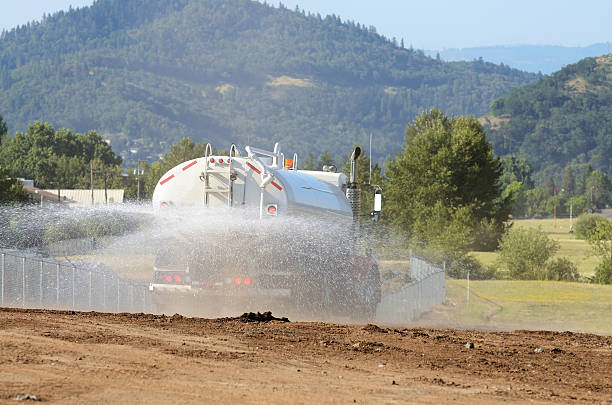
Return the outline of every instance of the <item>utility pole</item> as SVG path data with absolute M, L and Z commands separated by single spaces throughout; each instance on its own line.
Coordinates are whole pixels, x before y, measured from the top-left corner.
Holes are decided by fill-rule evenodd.
M 104 190 L 105 204 L 106 206 L 108 204 L 107 189 L 107 183 L 106 168 L 104 164 L 103 166 L 104 186 Z
M 90 179 L 91 197 L 91 204 L 93 207 L 94 203 L 94 186 L 93 167 L 93 160 L 90 160 Z
M 137 164 L 137 168 L 135 171 L 135 172 L 137 179 L 137 201 L 140 201 L 140 175 L 145 173 L 144 172 L 143 170 L 141 173 L 140 167 L 140 163 L 144 161 L 138 159 Z
M 369 142 L 369 152 L 370 156 L 369 161 L 369 176 L 368 185 L 371 185 L 372 164 L 372 133 L 370 133 Z
M 553 219 L 554 217 L 553 224 L 553 228 L 556 229 L 556 214 L 557 196 L 557 187 L 553 188 L 554 205 L 553 212 Z

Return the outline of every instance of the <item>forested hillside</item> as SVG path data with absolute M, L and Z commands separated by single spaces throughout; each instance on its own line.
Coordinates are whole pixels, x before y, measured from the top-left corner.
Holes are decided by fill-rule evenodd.
M 537 174 L 536 179 L 541 181 L 550 175 L 559 179 L 564 167 L 570 165 L 585 167 L 589 165 L 608 173 L 612 173 L 612 54 L 596 58 L 587 58 L 535 83 L 513 91 L 492 103 L 492 114 L 482 119 L 488 127 L 489 137 L 498 155 L 517 154 L 525 158 Z
M 535 80 L 538 76 L 485 62 L 442 62 L 377 34 L 374 28 L 331 16 L 324 17 L 247 0 L 97 0 L 92 6 L 46 16 L 42 21 L 19 27 L 0 35 L 0 114 L 5 118 L 11 135 L 37 120 L 83 133 L 93 129 L 112 142 L 113 149 L 129 163 L 139 159 L 153 159 L 184 136 L 197 141 L 212 141 L 217 148 L 227 148 L 230 142 L 267 145 L 280 140 L 285 150 L 311 151 L 317 154 L 327 149 L 333 154 L 343 154 L 357 141 L 365 144 L 370 132 L 376 137 L 375 157 L 381 158 L 399 149 L 409 122 L 424 109 L 437 107 L 454 114 L 486 114 L 492 101 L 514 88 Z

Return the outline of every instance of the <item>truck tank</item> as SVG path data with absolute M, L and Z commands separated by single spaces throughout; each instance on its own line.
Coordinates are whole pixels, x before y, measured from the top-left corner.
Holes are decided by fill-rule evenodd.
M 361 256 L 356 253 L 352 232 L 354 213 L 345 193 L 349 185 L 346 174 L 297 170 L 297 156 L 285 160 L 277 143 L 271 152 L 247 146 L 243 157 L 233 144 L 228 155 L 216 155 L 209 146 L 204 156 L 181 163 L 163 175 L 156 186 L 152 203 L 162 217 L 182 218 L 180 213 L 188 209 L 189 215 L 230 209 L 230 215 L 240 221 L 240 226 L 225 227 L 212 237 L 203 238 L 197 235 L 176 235 L 181 243 L 169 243 L 158 252 L 151 289 L 161 312 L 168 311 L 165 304 L 186 301 L 182 312 L 202 313 L 188 310 L 206 308 L 205 298 L 211 298 L 216 302 L 234 303 L 243 312 L 252 305 L 259 310 L 258 305 L 281 301 L 304 312 L 317 313 L 342 306 L 353 309 L 358 308 L 361 314 L 372 314 L 380 297 L 380 283 L 376 263 L 371 256 Z M 286 232 L 291 232 L 291 238 L 287 238 Z

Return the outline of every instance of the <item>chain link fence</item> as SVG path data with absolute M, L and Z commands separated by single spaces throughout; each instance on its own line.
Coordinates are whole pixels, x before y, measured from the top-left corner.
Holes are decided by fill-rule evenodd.
M 112 271 L 103 266 L 90 263 L 76 263 L 64 262 L 23 252 L 0 250 L 0 306 L 5 307 L 38 308 L 106 312 L 152 312 L 153 308 L 147 284 L 121 278 Z
M 429 311 L 446 300 L 445 278 L 446 278 L 445 263 L 440 266 L 429 263 L 426 259 L 412 255 L 412 252 L 409 257 L 410 269 L 410 282 L 399 290 L 385 294 L 378 306 L 376 320 L 381 322 L 396 323 L 404 323 L 417 319 L 423 314 Z

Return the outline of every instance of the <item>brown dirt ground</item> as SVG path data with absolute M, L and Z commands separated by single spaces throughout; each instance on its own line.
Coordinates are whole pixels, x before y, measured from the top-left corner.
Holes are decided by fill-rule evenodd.
M 373 325 L 344 325 L 316 322 L 248 321 L 240 318 L 206 319 L 159 315 L 82 313 L 67 311 L 0 309 L 0 403 L 14 403 L 17 395 L 35 395 L 43 401 L 69 404 L 92 403 L 355 403 L 468 403 L 473 404 L 510 403 L 612 403 L 612 337 L 588 334 L 528 331 L 500 332 L 440 329 L 382 329 Z M 474 349 L 465 348 L 466 342 L 474 342 Z

